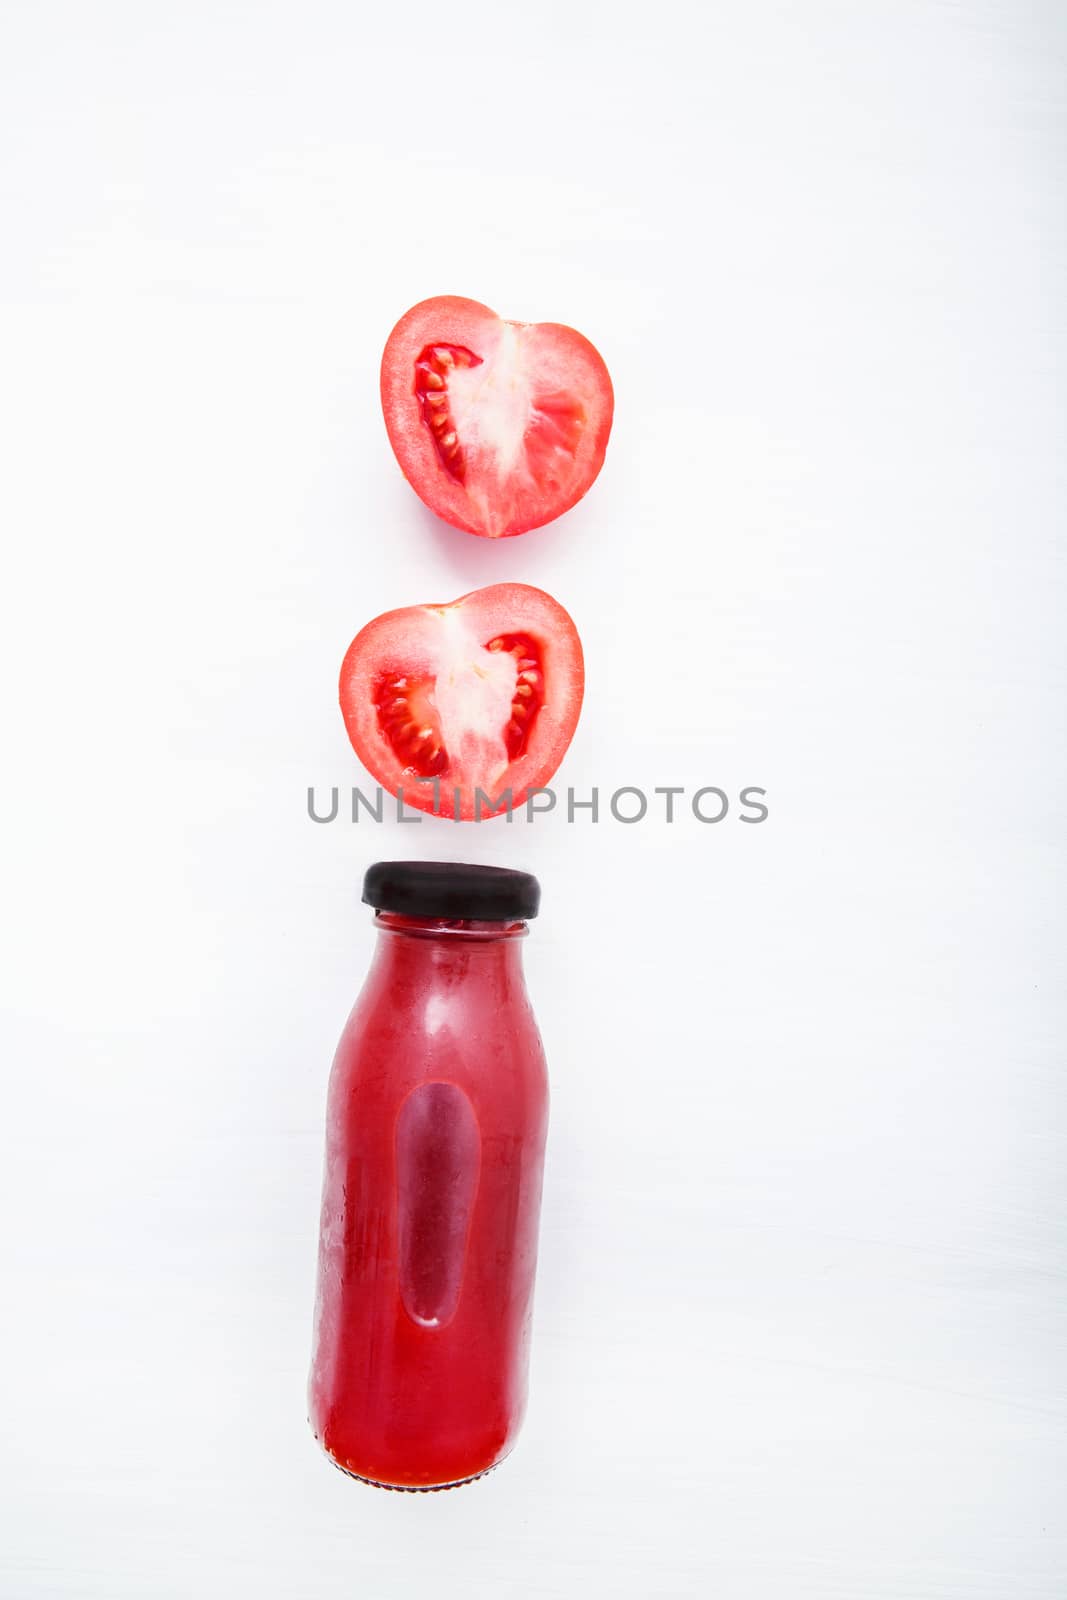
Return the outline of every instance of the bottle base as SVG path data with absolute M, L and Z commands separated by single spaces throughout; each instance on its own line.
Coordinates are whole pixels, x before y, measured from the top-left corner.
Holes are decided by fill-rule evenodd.
M 344 1466 L 330 1457 L 332 1464 L 346 1476 L 353 1480 L 374 1488 L 394 1492 L 420 1494 L 444 1492 L 472 1484 L 484 1478 L 494 1471 L 499 1462 L 471 1476 L 440 1484 L 412 1485 L 393 1484 L 366 1477 Z
M 318 1434 L 313 1431 L 314 1436 L 327 1459 L 342 1474 L 353 1480 L 373 1488 L 394 1492 L 421 1494 L 442 1492 L 466 1486 L 485 1478 L 507 1459 L 510 1450 L 496 1462 L 478 1472 L 455 1480 L 426 1484 L 397 1484 L 365 1476 L 339 1461 L 324 1445 Z

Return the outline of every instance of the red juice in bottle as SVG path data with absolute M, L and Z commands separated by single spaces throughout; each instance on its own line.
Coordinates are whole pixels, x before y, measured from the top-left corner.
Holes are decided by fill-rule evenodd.
M 544 1055 L 523 979 L 520 944 L 539 902 L 538 882 L 528 874 L 490 867 L 428 862 L 391 862 L 369 868 L 362 898 L 376 908 L 377 950 L 367 979 L 339 1043 L 330 1079 L 314 1347 L 309 1394 L 311 1428 L 331 1459 L 348 1473 L 378 1485 L 408 1489 L 440 1488 L 471 1480 L 498 1463 L 513 1445 L 524 1411 L 548 1097 Z

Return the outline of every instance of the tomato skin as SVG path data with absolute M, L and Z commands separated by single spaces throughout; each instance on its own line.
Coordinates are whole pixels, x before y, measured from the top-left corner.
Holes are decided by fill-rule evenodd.
M 389 611 L 372 620 L 352 640 L 341 667 L 339 697 L 346 729 L 356 755 L 381 786 L 410 808 L 456 820 L 483 820 L 521 806 L 530 790 L 546 786 L 565 755 L 579 718 L 584 691 L 584 659 L 578 631 L 566 610 L 546 592 L 524 584 L 504 583 L 473 591 L 450 603 L 418 605 Z
M 400 467 L 411 486 L 429 508 L 456 528 L 484 537 L 513 537 L 552 521 L 582 499 L 601 469 L 611 429 L 614 402 L 610 374 L 593 344 L 575 329 L 556 323 L 527 324 L 507 321 L 479 302 L 455 296 L 439 296 L 418 303 L 399 320 L 386 343 L 381 365 L 381 397 L 387 433 Z M 458 352 L 466 394 L 456 394 L 456 416 L 452 417 L 451 394 L 455 372 L 445 371 L 432 399 L 442 402 L 449 419 L 436 438 L 423 380 L 434 352 Z M 440 448 L 441 438 L 454 440 L 459 447 Z

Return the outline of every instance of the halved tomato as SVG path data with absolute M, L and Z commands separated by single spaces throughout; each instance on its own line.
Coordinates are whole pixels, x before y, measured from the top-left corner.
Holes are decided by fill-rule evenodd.
M 524 584 L 504 583 L 477 590 L 451 603 L 419 605 L 387 612 L 366 625 L 350 644 L 340 672 L 340 702 L 348 734 L 357 756 L 383 787 L 412 807 L 467 821 L 497 815 L 524 802 L 529 789 L 543 787 L 557 770 L 577 726 L 584 690 L 584 664 L 580 637 L 568 613 L 548 593 Z
M 607 368 L 593 345 L 574 329 L 554 323 L 529 324 L 506 321 L 477 301 L 444 295 L 419 303 L 400 320 L 386 343 L 381 370 L 382 403 L 389 438 L 403 472 L 418 495 L 439 516 L 456 527 L 488 538 L 516 535 L 550 522 L 575 504 L 593 483 L 602 465 L 612 422 L 613 392 Z

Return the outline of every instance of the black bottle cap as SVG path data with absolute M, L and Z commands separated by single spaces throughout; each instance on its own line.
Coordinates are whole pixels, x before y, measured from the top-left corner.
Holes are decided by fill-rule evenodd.
M 362 900 L 376 909 L 413 916 L 461 920 L 511 921 L 531 919 L 539 913 L 540 885 L 533 875 L 516 870 L 484 865 L 429 861 L 389 861 L 372 864 L 365 873 Z

